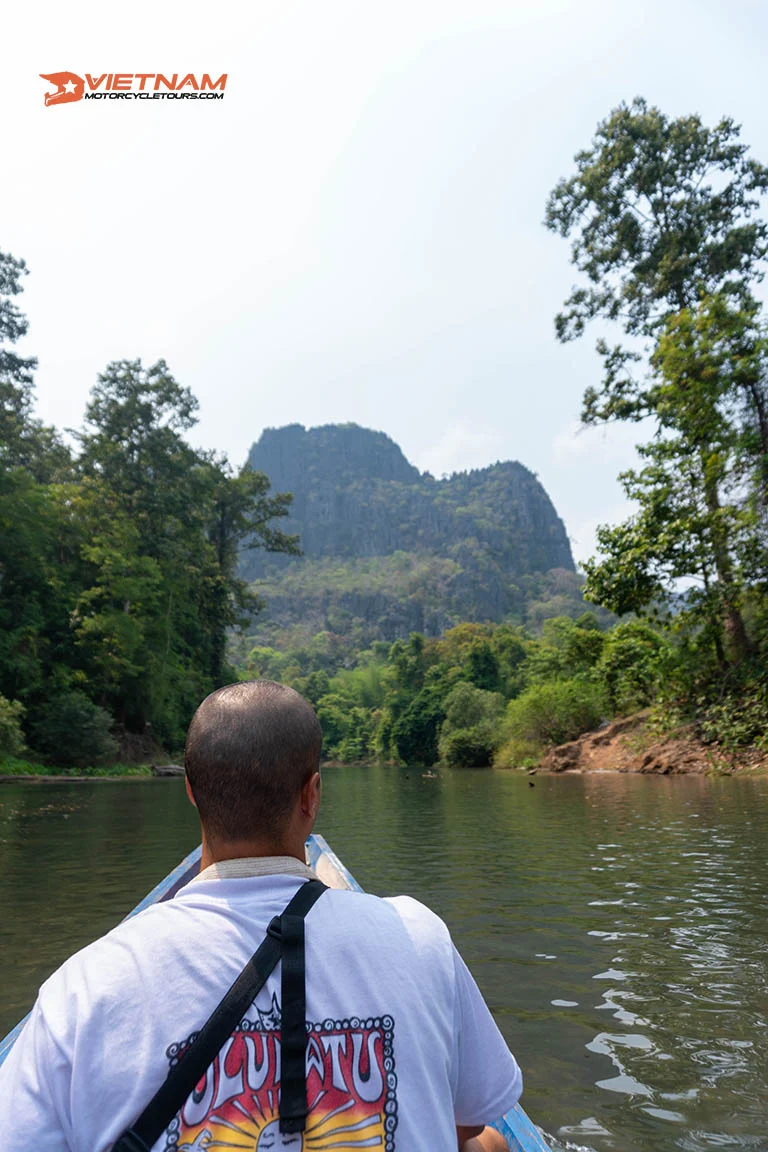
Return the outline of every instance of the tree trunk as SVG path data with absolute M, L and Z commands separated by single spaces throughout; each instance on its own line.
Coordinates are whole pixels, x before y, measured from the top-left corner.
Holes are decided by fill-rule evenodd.
M 723 608 L 723 621 L 729 656 L 732 663 L 737 663 L 748 655 L 752 648 L 738 603 L 738 593 L 733 576 L 733 569 L 727 541 L 721 521 L 721 507 L 716 479 L 710 475 L 706 460 L 702 459 L 705 501 L 711 518 L 711 524 L 713 559 L 721 591 Z
M 759 433 L 760 453 L 760 477 L 761 483 L 760 502 L 764 507 L 768 502 L 768 420 L 767 401 L 759 382 L 754 382 L 747 385 L 755 411 Z
M 723 672 L 727 672 L 729 666 L 722 638 L 722 627 L 723 623 L 712 601 L 711 586 L 707 570 L 704 566 L 702 573 L 705 592 L 707 599 L 707 613 L 711 621 L 713 644 L 718 663 Z

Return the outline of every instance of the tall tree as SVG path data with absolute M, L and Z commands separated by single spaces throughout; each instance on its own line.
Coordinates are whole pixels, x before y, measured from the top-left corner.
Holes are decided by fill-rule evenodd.
M 179 384 L 170 373 L 164 359 L 145 369 L 140 360 L 111 362 L 93 387 L 85 416 L 85 429 L 79 436 L 81 447 L 80 472 L 103 481 L 134 521 L 141 534 L 145 551 L 158 558 L 173 552 L 179 542 L 175 534 L 194 517 L 199 457 L 183 437 L 195 425 L 198 403 L 189 389 Z
M 672 120 L 639 97 L 629 106 L 622 104 L 598 127 L 592 146 L 576 155 L 576 174 L 557 183 L 547 202 L 545 225 L 563 237 L 573 236 L 572 261 L 590 282 L 587 286 L 574 288 L 555 324 L 559 338 L 566 340 L 582 334 L 588 321 L 598 317 L 621 321 L 628 335 L 653 336 L 668 315 L 694 305 L 702 293 L 747 295 L 751 284 L 762 278 L 762 264 L 768 251 L 768 225 L 755 215 L 768 185 L 768 168 L 747 156 L 747 146 L 739 142 L 740 128 L 727 117 L 711 130 L 696 115 Z
M 714 609 L 724 622 L 726 647 L 714 636 L 720 660 L 726 660 L 726 648 L 737 657 L 749 651 L 750 644 L 739 607 L 742 595 L 744 561 L 751 548 L 755 527 L 754 511 L 745 497 L 742 472 L 743 429 L 738 418 L 743 380 L 753 372 L 747 365 L 747 353 L 757 348 L 745 329 L 752 313 L 732 306 L 721 293 L 668 318 L 652 357 L 652 375 L 649 392 L 660 430 L 658 437 L 639 451 L 648 464 L 639 472 L 632 470 L 623 475 L 624 491 L 639 503 L 641 513 L 619 529 L 602 531 L 599 539 L 609 555 L 608 569 L 625 577 L 634 571 L 635 581 L 616 580 L 613 584 L 605 565 L 589 565 L 589 589 L 615 610 L 641 610 L 654 595 L 663 595 L 677 577 L 695 576 L 700 580 L 709 617 Z
M 763 399 L 753 355 L 741 375 L 732 365 L 736 343 L 749 343 L 757 308 L 751 290 L 762 277 L 768 246 L 768 225 L 755 214 L 768 187 L 768 168 L 748 156 L 737 126 L 728 118 L 709 130 L 696 115 L 672 120 L 640 98 L 621 106 L 599 125 L 592 147 L 576 155 L 576 174 L 558 183 L 547 203 L 546 226 L 563 236 L 573 236 L 572 259 L 589 284 L 574 288 L 555 326 L 562 341 L 581 335 L 590 319 L 620 321 L 630 342 L 611 346 L 602 338 L 596 344 L 604 365 L 602 385 L 585 392 L 582 415 L 585 424 L 653 418 L 657 440 L 642 451 L 649 463 L 642 473 L 625 475 L 626 490 L 641 501 L 641 513 L 619 529 L 604 529 L 600 539 L 608 551 L 605 564 L 590 567 L 590 591 L 608 605 L 646 603 L 663 588 L 662 574 L 681 575 L 680 568 L 695 564 L 708 588 L 709 604 L 719 604 L 731 658 L 740 659 L 750 647 L 742 615 L 738 565 L 731 528 L 735 448 L 745 442 L 732 408 L 735 395 L 754 410 L 753 428 L 761 429 Z M 637 560 L 633 574 L 627 568 L 629 556 Z
M 25 425 L 29 418 L 32 404 L 33 372 L 37 365 L 36 358 L 21 358 L 9 345 L 14 345 L 28 331 L 28 321 L 15 304 L 15 298 L 23 291 L 22 279 L 27 273 L 26 263 L 0 251 L 0 448 L 3 460 L 15 462 L 15 458 Z
M 293 496 L 286 493 L 271 494 L 269 477 L 247 465 L 238 473 L 234 473 L 225 457 L 212 455 L 207 458 L 209 501 L 205 525 L 206 538 L 213 551 L 218 579 L 212 587 L 211 610 L 219 618 L 212 634 L 215 638 L 211 653 L 211 674 L 217 681 L 223 678 L 226 666 L 226 637 L 228 629 L 245 622 L 262 607 L 261 601 L 238 575 L 238 563 L 242 549 L 262 548 L 266 551 L 300 555 L 298 537 L 286 534 L 274 526 L 273 522 L 288 514 Z
M 28 272 L 25 262 L 0 251 L 0 467 L 8 468 L 22 466 L 27 468 L 39 479 L 45 481 L 66 472 L 70 462 L 70 454 L 53 428 L 44 425 L 33 416 L 34 371 L 37 366 L 36 358 L 19 356 L 12 346 L 28 332 L 28 321 L 14 301 L 23 289 L 22 279 Z
M 237 575 L 238 550 L 247 539 L 250 546 L 297 553 L 297 540 L 281 532 L 272 522 L 287 513 L 291 496 L 269 493 L 269 479 L 248 469 L 236 476 L 224 458 L 192 448 L 184 436 L 194 427 L 198 405 L 190 390 L 177 383 L 163 360 L 145 369 L 139 360 L 114 362 L 100 375 L 87 408 L 79 467 L 85 480 L 108 491 L 112 503 L 131 526 L 140 565 L 128 555 L 121 566 L 114 557 L 118 531 L 100 537 L 101 546 L 88 549 L 98 569 L 96 584 L 80 602 L 84 610 L 89 604 L 95 620 L 79 622 L 80 643 L 108 632 L 116 641 L 119 631 L 122 656 L 111 661 L 111 674 L 131 673 L 130 647 L 150 637 L 150 671 L 136 687 L 139 693 L 132 708 L 122 708 L 134 726 L 149 718 L 168 739 L 178 738 L 196 699 L 231 676 L 226 660 L 227 632 L 259 604 Z M 151 597 L 155 606 L 140 634 L 115 614 L 115 596 L 127 581 L 154 588 L 147 559 L 156 564 L 160 582 Z

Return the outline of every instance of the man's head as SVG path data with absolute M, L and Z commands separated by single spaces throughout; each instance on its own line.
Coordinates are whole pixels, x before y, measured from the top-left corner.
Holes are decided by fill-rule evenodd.
M 257 680 L 233 684 L 218 690 L 206 698 L 195 713 L 188 732 L 185 755 L 186 776 L 208 841 L 219 844 L 263 841 L 275 845 L 284 843 L 294 811 L 318 769 L 323 735 L 313 709 L 296 691 L 271 681 Z M 307 816 L 314 818 L 315 801 L 307 800 Z

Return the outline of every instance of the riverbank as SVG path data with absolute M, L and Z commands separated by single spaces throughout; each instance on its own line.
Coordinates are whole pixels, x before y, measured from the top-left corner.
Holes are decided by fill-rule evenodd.
M 723 776 L 743 773 L 768 774 L 768 753 L 755 748 L 745 748 L 734 751 L 715 744 L 704 744 L 696 735 L 692 725 L 683 727 L 674 732 L 661 735 L 652 727 L 648 711 L 617 720 L 594 732 L 587 733 L 575 740 L 548 750 L 540 763 L 539 770 L 554 773 L 612 772 L 669 775 L 690 774 Z
M 634 773 L 638 774 L 727 776 L 743 773 L 768 776 L 768 753 L 755 748 L 744 748 L 735 752 L 714 744 L 705 744 L 696 737 L 692 724 L 661 736 L 652 725 L 649 712 L 645 711 L 607 724 L 572 741 L 549 749 L 534 770 L 553 774 L 574 773 Z M 52 772 L 51 766 L 19 759 L 9 759 L 0 763 L 0 783 L 32 782 L 37 784 L 134 780 L 183 776 L 183 768 L 175 764 L 164 765 L 125 763 Z M 322 768 L 356 768 L 370 766 L 370 761 L 344 762 L 330 759 L 322 761 Z
M 146 764 L 122 763 L 57 771 L 52 770 L 51 766 L 19 758 L 8 758 L 0 762 L 0 783 L 11 783 L 28 781 L 42 784 L 60 782 L 87 782 L 105 780 L 144 779 L 150 778 L 154 775 L 153 766 Z

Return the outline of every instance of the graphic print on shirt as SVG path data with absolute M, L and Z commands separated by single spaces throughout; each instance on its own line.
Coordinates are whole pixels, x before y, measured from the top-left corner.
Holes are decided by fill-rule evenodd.
M 297 1152 L 352 1152 L 362 1149 L 394 1152 L 397 1121 L 397 1082 L 393 1049 L 394 1020 L 389 1016 L 324 1021 L 307 1025 L 307 1098 L 309 1112 L 304 1133 L 281 1134 L 278 1119 L 280 1075 L 280 1011 L 275 996 L 268 1012 L 254 1007 L 255 1019 L 244 1019 L 224 1045 L 215 1060 L 168 1129 L 164 1152 L 233 1152 L 276 1152 L 281 1149 Z M 183 1057 L 195 1035 L 182 1043 L 171 1045 L 166 1052 L 172 1068 Z

